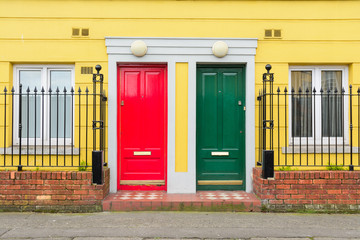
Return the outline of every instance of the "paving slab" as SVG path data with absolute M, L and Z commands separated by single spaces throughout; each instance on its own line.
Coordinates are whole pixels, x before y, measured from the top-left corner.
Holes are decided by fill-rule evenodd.
M 143 238 L 132 238 L 116 237 L 105 237 L 101 238 L 97 237 L 75 237 L 77 238 L 73 238 L 73 240 L 143 240 Z M 167 240 L 169 240 L 168 238 Z
M 0 228 L 0 236 L 11 230 L 11 228 Z
M 24 239 L 29 240 L 27 239 L 36 240 L 50 240 L 48 239 L 55 240 L 71 240 L 74 238 L 6 238 L 6 240 L 26 240 Z
M 317 240 L 342 240 L 345 238 L 326 238 L 320 237 L 322 238 L 316 237 L 312 239 Z M 360 240 L 360 238 L 346 238 L 346 240 Z
M 252 238 L 249 240 L 312 240 L 309 238 Z

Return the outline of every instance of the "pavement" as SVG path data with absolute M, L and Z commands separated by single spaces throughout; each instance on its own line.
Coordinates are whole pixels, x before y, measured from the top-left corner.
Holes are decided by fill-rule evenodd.
M 62 240 L 93 240 L 97 239 L 104 240 L 138 240 L 207 239 L 280 240 L 360 240 L 360 214 L 301 214 L 279 213 L 231 213 L 181 212 L 102 212 L 100 213 L 72 214 L 28 213 L 0 213 L 0 239 L 30 239 L 43 240 L 47 239 Z

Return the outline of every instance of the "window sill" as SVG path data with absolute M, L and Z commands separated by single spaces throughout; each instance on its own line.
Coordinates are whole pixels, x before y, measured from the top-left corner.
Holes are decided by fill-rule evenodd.
M 43 154 L 46 155 L 79 155 L 79 148 L 74 148 L 73 149 L 71 145 L 66 145 L 65 148 L 65 152 L 63 144 L 62 146 L 59 145 L 57 150 L 57 147 L 52 145 L 51 147 L 49 146 L 43 146 Z M 36 155 L 41 155 L 42 153 L 42 147 L 41 145 L 34 147 L 36 146 L 29 146 L 29 150 L 25 144 L 25 146 L 21 146 L 21 154 L 24 155 L 34 155 L 36 149 Z M 10 154 L 19 155 L 20 151 L 20 147 L 17 145 L 12 146 L 14 147 L 0 148 L 0 154 L 4 154 L 4 149 L 6 154 L 7 155 L 12 155 Z
M 330 152 L 331 154 L 340 153 L 350 153 L 351 149 L 350 145 L 345 145 L 343 151 L 343 146 L 341 145 L 323 145 L 322 149 L 321 150 L 321 145 L 308 145 L 308 148 L 306 145 L 302 145 L 300 149 L 300 145 L 290 145 L 287 147 L 281 147 L 282 151 L 283 154 L 287 153 L 289 154 L 296 153 L 294 154 L 305 153 L 314 153 L 319 154 L 324 153 L 329 153 L 329 146 L 330 148 Z M 359 147 L 352 147 L 352 153 L 359 153 Z

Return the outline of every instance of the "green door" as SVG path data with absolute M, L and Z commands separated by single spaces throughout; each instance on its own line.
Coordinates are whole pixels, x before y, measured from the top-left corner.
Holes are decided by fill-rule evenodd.
M 197 190 L 245 190 L 245 70 L 244 66 L 204 66 L 200 65 L 197 69 L 197 141 Z

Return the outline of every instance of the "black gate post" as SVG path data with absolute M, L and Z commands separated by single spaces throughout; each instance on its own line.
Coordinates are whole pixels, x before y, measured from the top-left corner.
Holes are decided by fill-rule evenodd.
M 93 133 L 93 144 L 92 159 L 92 163 L 93 183 L 99 184 L 103 184 L 103 173 L 104 157 L 103 134 L 104 127 L 103 114 L 103 108 L 102 104 L 103 98 L 103 74 L 100 74 L 101 66 L 97 64 L 95 68 L 97 72 L 93 74 L 93 119 L 92 123 Z M 100 98 L 100 115 L 99 120 L 97 120 L 96 111 L 97 95 L 96 86 L 98 82 L 100 85 L 100 90 L 99 94 Z M 99 130 L 100 136 L 100 145 L 98 151 L 96 144 L 97 143 L 96 134 L 97 130 Z
M 22 171 L 23 169 L 22 162 L 21 158 L 22 160 L 22 84 L 20 84 L 19 87 L 19 120 L 18 124 L 19 138 L 19 160 L 18 171 Z M 29 114 L 28 112 L 27 114 Z
M 269 63 L 264 67 L 268 72 L 263 74 L 263 105 L 262 103 L 263 110 L 263 127 L 262 158 L 262 177 L 265 179 L 274 177 L 274 161 L 273 138 L 273 130 L 274 126 L 273 115 L 273 87 L 274 75 L 270 71 L 272 67 Z M 269 140 L 269 144 L 267 144 L 267 136 Z M 268 137 L 267 134 L 267 132 L 269 133 Z M 269 107 L 269 109 L 266 108 Z

